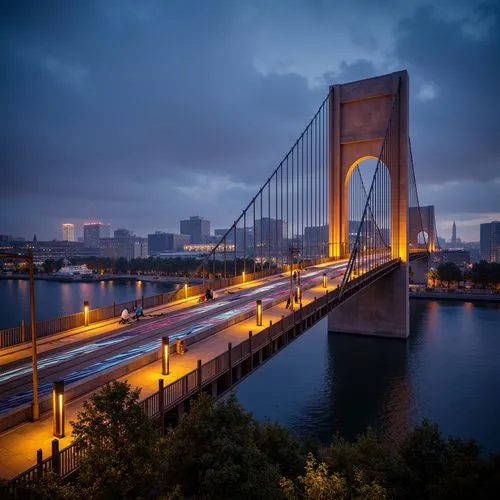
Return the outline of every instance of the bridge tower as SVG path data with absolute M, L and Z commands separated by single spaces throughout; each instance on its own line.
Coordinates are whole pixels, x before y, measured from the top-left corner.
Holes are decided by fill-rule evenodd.
M 406 70 L 377 77 L 330 87 L 329 130 L 329 256 L 337 258 L 348 257 L 348 183 L 351 171 L 362 161 L 368 158 L 379 159 L 383 145 L 388 150 L 386 166 L 389 172 L 391 200 L 390 215 L 392 257 L 401 259 L 401 265 L 398 270 L 380 279 L 329 313 L 329 331 L 367 334 L 403 338 L 407 338 L 409 334 L 409 280 L 408 271 L 409 259 L 408 242 L 409 164 L 410 160 L 409 141 L 409 79 Z M 390 140 L 386 140 L 390 121 L 392 134 Z

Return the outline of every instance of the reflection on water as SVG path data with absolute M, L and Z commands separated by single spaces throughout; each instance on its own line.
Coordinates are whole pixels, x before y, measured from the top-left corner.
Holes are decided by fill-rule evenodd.
M 36 315 L 37 319 L 46 319 L 74 313 L 82 310 L 83 302 L 88 300 L 91 308 L 95 308 L 129 300 L 153 295 L 172 290 L 172 285 L 155 282 L 136 282 L 132 280 L 118 280 L 87 283 L 70 283 L 36 280 L 35 287 Z M 0 329 L 18 325 L 22 319 L 29 322 L 29 282 L 25 280 L 0 280 L 0 296 L 2 311 L 0 318 Z
M 383 440 L 389 443 L 400 440 L 406 429 L 426 417 L 439 423 L 446 434 L 475 438 L 488 451 L 500 451 L 500 435 L 497 431 L 497 423 L 500 419 L 500 305 L 415 300 L 411 302 L 411 335 L 408 341 L 339 334 L 328 334 L 326 320 L 320 322 L 240 385 L 237 391 L 241 403 L 259 419 L 278 420 L 302 435 L 308 435 L 327 443 L 335 432 L 340 432 L 345 438 L 353 439 L 368 426 L 376 428 Z

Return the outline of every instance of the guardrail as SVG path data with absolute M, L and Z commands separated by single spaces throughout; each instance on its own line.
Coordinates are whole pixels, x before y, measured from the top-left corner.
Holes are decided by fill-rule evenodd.
M 144 412 L 152 419 L 165 414 L 190 397 L 201 392 L 204 387 L 282 335 L 297 327 L 301 333 L 327 314 L 335 307 L 357 293 L 370 283 L 375 281 L 394 270 L 400 263 L 400 259 L 394 259 L 348 282 L 340 298 L 338 289 L 327 293 L 306 306 L 302 307 L 256 334 L 236 345 L 204 364 L 199 361 L 197 368 L 141 401 Z M 37 457 L 38 463 L 9 481 L 10 488 L 14 490 L 18 486 L 35 480 L 51 470 L 64 480 L 75 472 L 81 459 L 85 454 L 85 450 L 74 443 L 61 450 L 57 447 L 59 442 L 56 438 L 52 443 L 52 456 L 43 460 L 40 452 Z

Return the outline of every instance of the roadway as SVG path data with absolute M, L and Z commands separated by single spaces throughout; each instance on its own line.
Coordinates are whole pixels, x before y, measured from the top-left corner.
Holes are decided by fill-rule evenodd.
M 117 365 L 129 363 L 138 358 L 158 349 L 162 336 L 169 335 L 171 341 L 183 339 L 218 325 L 222 326 L 230 319 L 255 309 L 255 300 L 262 299 L 263 306 L 280 299 L 285 300 L 289 292 L 289 275 L 280 275 L 257 282 L 252 288 L 238 286 L 223 293 L 219 292 L 216 300 L 206 303 L 186 304 L 183 309 L 173 308 L 167 312 L 144 321 L 136 322 L 116 330 L 116 322 L 106 331 L 92 337 L 87 336 L 67 339 L 63 336 L 52 344 L 48 342 L 39 357 L 38 365 L 39 375 L 39 398 L 50 395 L 53 380 L 64 380 L 67 386 L 94 376 Z M 0 360 L 0 416 L 19 407 L 30 403 L 32 399 L 31 361 L 28 349 L 21 349 Z M 323 273 L 327 273 L 329 280 L 342 275 L 346 266 L 346 261 L 337 261 L 329 264 L 311 268 L 301 273 L 301 285 L 305 288 L 317 284 Z

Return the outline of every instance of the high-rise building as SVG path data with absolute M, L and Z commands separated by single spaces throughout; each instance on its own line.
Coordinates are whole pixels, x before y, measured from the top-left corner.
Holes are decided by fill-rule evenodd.
M 111 225 L 98 222 L 91 222 L 89 223 L 85 223 L 83 227 L 84 229 L 84 246 L 88 248 L 100 248 L 100 238 L 110 238 L 111 230 Z
M 130 230 L 122 228 L 121 228 L 114 230 L 114 238 L 129 238 L 134 236 L 133 232 Z
M 128 237 L 102 238 L 100 240 L 100 256 L 117 259 L 118 258 L 124 258 L 128 260 L 135 258 L 146 258 L 148 254 L 147 245 L 147 240 L 144 238 L 137 237 L 133 235 Z
M 480 249 L 481 259 L 490 262 L 500 262 L 500 221 L 493 221 L 489 223 L 480 224 Z
M 452 245 L 457 243 L 457 235 L 456 224 L 454 220 L 452 227 L 452 232 L 451 243 Z
M 180 221 L 180 233 L 186 235 L 190 235 L 191 239 L 190 243 L 199 244 L 208 242 L 210 234 L 210 222 L 202 217 L 196 216 L 190 216 L 189 219 Z
M 182 251 L 185 245 L 190 243 L 190 235 L 167 233 L 158 231 L 153 234 L 148 234 L 148 251 L 149 255 L 154 256 L 167 252 Z
M 62 228 L 62 239 L 63 241 L 67 241 L 74 242 L 75 240 L 74 224 L 70 223 L 63 223 Z
M 284 252 L 288 244 L 287 236 L 288 232 L 288 223 L 280 219 L 276 219 L 263 217 L 263 218 L 256 220 L 254 230 L 257 256 L 261 255 L 266 256 L 269 251 L 274 257 L 278 253 Z

